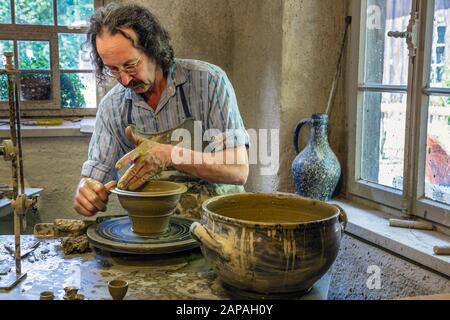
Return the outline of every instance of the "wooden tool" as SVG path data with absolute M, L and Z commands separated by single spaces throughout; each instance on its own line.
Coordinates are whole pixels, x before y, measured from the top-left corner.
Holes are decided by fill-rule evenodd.
M 344 54 L 346 42 L 347 42 L 348 32 L 350 26 L 352 22 L 352 18 L 351 16 L 347 16 L 345 20 L 346 25 L 344 34 L 340 50 L 340 53 L 335 74 L 332 85 L 332 88 L 329 95 L 326 111 L 325 113 L 330 116 L 331 109 L 336 93 L 338 81 L 341 74 L 342 68 L 342 62 Z
M 413 229 L 432 230 L 434 230 L 434 226 L 430 223 L 421 221 L 406 220 L 396 219 L 389 219 L 389 225 L 393 227 L 397 227 Z
M 433 249 L 434 253 L 437 255 L 450 255 L 450 245 L 446 246 L 435 246 Z

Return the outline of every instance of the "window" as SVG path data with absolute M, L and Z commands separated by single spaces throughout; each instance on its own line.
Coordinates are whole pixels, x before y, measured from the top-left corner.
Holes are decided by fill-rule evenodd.
M 350 9 L 354 18 L 348 67 L 349 145 L 349 196 L 368 200 L 403 214 L 415 215 L 450 227 L 450 35 L 448 31 L 450 20 L 450 0 L 350 0 Z
M 434 38 L 437 41 L 433 41 L 432 69 L 431 80 L 432 83 L 440 83 L 442 82 L 445 70 L 445 50 L 446 42 L 445 44 L 446 29 L 446 25 L 441 25 L 436 27 L 436 33 Z M 442 15 L 439 20 L 443 21 L 441 20 L 446 16 L 442 17 Z
M 16 81 L 22 110 L 28 115 L 49 115 L 94 114 L 97 103 L 97 93 L 94 68 L 90 61 L 89 52 L 82 46 L 86 40 L 85 34 L 89 19 L 93 13 L 95 7 L 101 5 L 98 0 L 0 0 L 0 51 L 1 57 L 0 64 L 3 68 L 3 53 L 9 51 L 14 53 L 14 64 L 20 71 L 20 75 Z M 6 74 L 0 77 L 0 109 L 4 115 L 7 108 Z

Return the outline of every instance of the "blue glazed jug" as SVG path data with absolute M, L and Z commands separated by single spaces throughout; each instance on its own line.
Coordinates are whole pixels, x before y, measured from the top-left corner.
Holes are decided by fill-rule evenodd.
M 327 114 L 313 114 L 311 118 L 300 121 L 297 126 L 294 133 L 294 146 L 297 155 L 292 164 L 292 175 L 294 180 L 296 192 L 298 195 L 323 201 L 330 200 L 338 183 L 341 173 L 341 168 L 336 156 L 330 147 L 328 140 L 328 124 L 329 120 Z M 298 140 L 300 131 L 306 125 L 310 125 L 310 134 L 308 144 L 300 153 Z

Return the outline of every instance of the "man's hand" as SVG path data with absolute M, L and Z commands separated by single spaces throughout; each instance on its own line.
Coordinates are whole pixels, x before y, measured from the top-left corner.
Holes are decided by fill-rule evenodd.
M 109 191 L 117 185 L 116 181 L 111 181 L 104 185 L 94 179 L 83 177 L 80 182 L 75 196 L 73 206 L 76 211 L 80 214 L 86 216 L 94 216 L 97 212 L 102 211 L 102 212 L 106 211 L 106 205 L 108 201 Z
M 132 165 L 121 178 L 118 183 L 118 188 L 125 190 L 136 190 L 151 178 L 172 164 L 171 155 L 173 146 L 171 145 L 157 143 L 138 136 L 133 133 L 130 127 L 127 127 L 125 131 L 127 137 L 136 147 L 136 148 L 121 158 L 116 164 L 115 168 L 118 170 L 129 164 L 133 163 Z

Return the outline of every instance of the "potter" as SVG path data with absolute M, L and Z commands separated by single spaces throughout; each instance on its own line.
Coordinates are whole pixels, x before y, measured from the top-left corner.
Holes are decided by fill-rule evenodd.
M 168 34 L 149 10 L 142 6 L 112 3 L 95 11 L 90 21 L 88 35 L 98 79 L 102 81 L 109 77 L 119 82 L 101 101 L 99 105 L 94 132 L 91 139 L 87 160 L 82 167 L 82 178 L 78 186 L 74 200 L 74 208 L 80 215 L 91 216 L 100 211 L 105 211 L 111 190 L 119 183 L 119 189 L 130 191 L 136 190 L 151 178 L 181 182 L 189 189 L 181 197 L 175 212 L 199 219 L 202 202 L 212 196 L 243 192 L 249 169 L 247 152 L 249 138 L 242 121 L 233 87 L 224 71 L 219 67 L 203 61 L 176 59 Z M 205 150 L 205 141 L 195 141 L 189 146 L 201 145 L 200 150 L 185 148 L 186 161 L 173 161 L 172 155 L 178 141 L 171 141 L 172 133 L 178 129 L 188 130 L 194 140 L 194 121 L 201 123 L 202 133 L 213 130 L 216 134 L 209 149 Z M 212 149 L 216 158 L 236 158 L 234 163 L 212 164 L 203 161 L 191 161 L 197 159 L 203 160 L 211 155 Z

